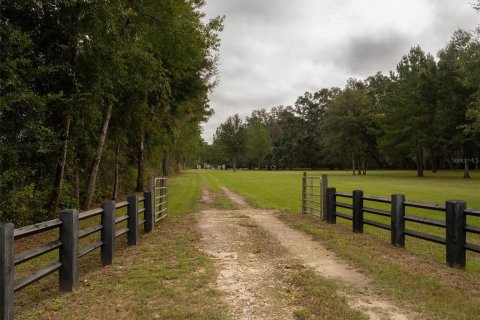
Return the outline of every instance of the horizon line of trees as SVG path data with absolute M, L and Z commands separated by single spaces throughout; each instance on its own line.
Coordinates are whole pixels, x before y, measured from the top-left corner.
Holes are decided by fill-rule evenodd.
M 194 154 L 201 141 L 200 123 L 205 121 L 213 112 L 208 103 L 208 93 L 216 84 L 219 42 L 218 34 L 223 29 L 223 18 L 219 17 L 206 21 L 202 10 L 204 0 L 137 1 L 125 0 L 93 1 L 57 0 L 22 1 L 3 0 L 0 4 L 0 204 L 0 221 L 10 221 L 20 225 L 55 217 L 59 208 L 72 207 L 87 209 L 101 198 L 116 199 L 120 194 L 134 190 L 143 191 L 146 175 L 158 174 L 161 167 L 166 174 L 169 166 L 175 168 Z
M 366 174 L 368 168 L 416 169 L 418 177 L 423 176 L 425 168 L 429 168 L 434 172 L 438 169 L 452 169 L 461 164 L 464 170 L 464 177 L 468 179 L 470 168 L 478 169 L 480 157 L 480 28 L 471 32 L 456 30 L 449 42 L 437 53 L 437 59 L 417 46 L 411 49 L 388 75 L 378 73 L 363 80 L 349 79 L 344 88 L 325 88 L 313 93 L 307 92 L 298 98 L 293 106 L 281 106 L 253 111 L 244 121 L 236 113 L 218 127 L 211 145 L 204 143 L 202 151 L 197 157 L 201 162 L 214 163 L 230 163 L 234 167 L 319 168 L 351 168 L 353 174 Z M 474 8 L 480 12 L 480 0 Z

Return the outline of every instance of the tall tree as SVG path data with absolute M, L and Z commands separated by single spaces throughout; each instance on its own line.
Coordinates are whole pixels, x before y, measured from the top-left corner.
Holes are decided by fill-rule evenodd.
M 257 122 L 252 124 L 251 124 L 246 127 L 246 156 L 257 165 L 258 168 L 261 169 L 264 160 L 267 155 L 271 152 L 272 148 L 272 144 L 271 139 L 265 127 L 261 123 Z
M 408 55 L 405 55 L 397 66 L 397 73 L 392 76 L 392 83 L 385 99 L 387 104 L 384 127 L 386 132 L 382 138 L 384 152 L 396 145 L 395 150 L 407 154 L 414 159 L 417 169 L 417 176 L 423 176 L 424 166 L 424 153 L 431 145 L 432 141 L 436 135 L 433 125 L 436 111 L 436 64 L 431 54 L 427 54 L 418 46 L 411 49 Z
M 359 174 L 362 173 L 366 175 L 367 161 L 372 148 L 375 148 L 375 137 L 371 129 L 373 128 L 372 105 L 373 104 L 368 93 L 367 86 L 362 82 L 354 79 L 350 79 L 347 84 L 346 88 L 335 97 L 329 104 L 326 113 L 325 119 L 322 124 L 322 128 L 324 135 L 323 142 L 329 151 L 330 156 L 350 159 L 352 167 L 352 174 L 355 175 L 357 170 Z
M 320 135 L 319 123 L 321 123 L 325 116 L 326 107 L 332 96 L 333 91 L 327 89 L 323 89 L 314 93 L 306 92 L 304 95 L 299 97 L 295 103 L 295 114 L 298 116 L 302 123 L 300 127 L 298 146 L 301 157 L 300 161 L 305 166 L 313 168 L 320 163 L 321 152 Z
M 295 115 L 294 109 L 290 106 L 285 107 L 281 106 L 280 107 L 272 108 L 272 116 L 276 123 L 275 128 L 274 126 L 276 132 L 272 135 L 273 145 L 272 157 L 274 162 L 277 167 L 286 168 L 291 168 L 298 167 L 300 155 L 300 141 L 302 137 L 302 120 Z
M 457 30 L 446 47 L 439 51 L 438 71 L 437 76 L 439 85 L 438 92 L 438 109 L 435 124 L 438 128 L 437 142 L 442 146 L 444 155 L 449 158 L 459 158 L 463 159 L 464 169 L 464 178 L 469 178 L 469 163 L 468 159 L 474 158 L 474 149 L 479 146 L 475 143 L 474 135 L 462 129 L 469 125 L 470 121 L 466 118 L 470 98 L 474 92 L 472 89 L 465 85 L 465 76 L 461 68 L 461 62 L 462 56 L 472 41 L 472 35 L 462 30 Z
M 228 117 L 226 121 L 219 126 L 216 131 L 214 138 L 214 142 L 218 143 L 224 150 L 226 155 L 229 157 L 232 163 L 232 167 L 235 172 L 239 155 L 245 150 L 245 129 L 242 121 L 239 115 L 235 113 L 235 115 Z

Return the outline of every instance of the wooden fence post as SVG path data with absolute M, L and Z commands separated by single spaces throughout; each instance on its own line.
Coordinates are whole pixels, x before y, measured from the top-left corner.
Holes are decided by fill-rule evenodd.
M 465 247 L 466 239 L 466 233 L 465 229 L 466 219 L 464 212 L 466 208 L 466 202 L 462 201 L 455 200 L 446 202 L 446 258 L 448 266 L 458 268 L 465 268 L 466 260 L 466 251 Z
M 306 183 L 307 173 L 305 172 L 303 172 L 302 183 L 302 214 L 306 214 Z
M 335 224 L 336 222 L 336 188 L 328 188 L 327 191 L 327 208 L 328 206 L 327 214 L 328 220 L 327 218 L 328 223 Z
M 78 210 L 72 209 L 68 209 L 60 211 L 60 219 L 63 223 L 60 227 L 60 240 L 62 244 L 59 251 L 60 261 L 62 265 L 59 272 L 59 288 L 61 292 L 69 292 L 74 290 L 79 284 L 79 269 L 78 265 L 79 259 L 79 249 L 78 245 L 79 239 L 79 215 Z
M 156 187 L 155 178 L 154 176 L 150 176 L 148 180 L 148 190 L 152 195 L 152 202 L 153 214 L 153 218 L 152 231 L 154 228 L 156 216 L 155 213 L 156 205 L 155 207 L 156 201 Z M 146 231 L 148 221 L 147 223 L 147 218 L 145 218 L 146 222 L 144 227 Z
M 353 193 L 353 208 L 352 212 L 353 216 L 352 218 L 353 226 L 353 232 L 359 233 L 363 233 L 363 191 L 361 190 L 354 190 Z
M 324 173 L 321 177 L 321 192 L 320 190 L 321 198 L 322 221 L 327 221 L 328 219 L 327 213 L 328 209 L 327 202 L 327 196 L 328 180 L 328 176 Z
M 392 194 L 391 197 L 391 245 L 397 246 L 404 247 L 405 243 L 405 233 L 404 235 L 405 225 L 404 217 L 405 215 L 405 208 L 404 204 L 405 200 L 405 196 L 402 194 Z
M 151 191 L 147 192 L 144 192 L 144 206 L 145 210 L 144 215 L 145 218 L 144 231 L 146 233 L 152 232 L 154 228 L 154 223 L 155 219 L 154 214 L 154 193 Z
M 129 230 L 128 232 L 128 236 L 127 241 L 128 245 L 135 245 L 137 244 L 138 236 L 138 196 L 136 195 L 132 195 L 127 197 L 128 207 L 128 218 L 127 225 Z
M 0 222 L 0 320 L 14 320 L 14 307 L 13 303 L 14 293 L 14 225 L 10 223 L 5 224 Z
M 101 217 L 101 221 L 103 228 L 101 232 L 101 239 L 103 243 L 101 250 L 101 260 L 103 265 L 110 265 L 113 261 L 115 253 L 115 210 L 116 206 L 114 201 L 103 201 L 101 205 L 103 212 Z
M 154 190 L 155 186 L 155 178 L 156 177 L 152 176 L 148 178 L 148 191 L 152 192 L 153 194 L 155 190 L 155 188 Z

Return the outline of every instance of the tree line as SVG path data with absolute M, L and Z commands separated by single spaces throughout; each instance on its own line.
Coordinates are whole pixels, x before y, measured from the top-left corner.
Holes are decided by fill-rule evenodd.
M 238 114 L 230 117 L 218 127 L 211 145 L 205 144 L 197 159 L 210 163 L 231 162 L 231 166 L 281 168 L 350 168 L 353 174 L 366 174 L 368 168 L 381 168 L 416 169 L 418 176 L 423 176 L 426 167 L 434 172 L 438 169 L 464 168 L 464 178 L 469 178 L 471 168 L 478 169 L 480 158 L 480 37 L 480 28 L 471 32 L 460 30 L 455 31 L 449 42 L 434 56 L 423 51 L 420 46 L 413 47 L 398 63 L 395 70 L 386 75 L 379 72 L 363 80 L 349 79 L 344 88 L 324 88 L 312 93 L 308 92 L 298 98 L 294 105 L 255 110 L 243 122 Z M 480 1 L 474 8 L 480 12 Z
M 223 26 L 223 18 L 219 17 L 207 21 L 202 12 L 203 0 L 134 1 L 128 0 L 90 1 L 68 0 L 45 0 L 31 1 L 3 0 L 0 4 L 0 204 L 0 221 L 12 221 L 19 225 L 55 216 L 59 208 L 70 207 L 89 208 L 101 198 L 116 198 L 122 193 L 143 190 L 147 175 L 163 172 L 192 157 L 200 143 L 200 123 L 206 120 L 213 112 L 208 103 L 208 93 L 216 84 L 219 36 Z

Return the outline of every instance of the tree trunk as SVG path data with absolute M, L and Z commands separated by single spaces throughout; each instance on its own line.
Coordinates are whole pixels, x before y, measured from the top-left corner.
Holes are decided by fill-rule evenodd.
M 144 171 L 144 166 L 143 162 L 144 158 L 144 134 L 142 133 L 140 137 L 140 140 L 138 144 L 137 165 L 137 181 L 136 190 L 137 192 L 141 192 L 143 191 Z
M 181 172 L 180 171 L 180 162 L 181 160 L 177 154 L 175 152 L 174 156 L 175 164 L 175 173 Z
M 355 167 L 355 158 L 353 152 L 352 155 L 352 174 L 354 175 L 356 174 Z
M 162 163 L 162 173 L 163 177 L 168 177 L 168 154 L 166 150 L 165 152 Z
M 233 164 L 232 162 L 233 167 L 233 171 L 236 172 L 236 156 L 234 156 L 233 159 Z
M 80 182 L 78 169 L 75 169 L 74 174 L 74 182 L 72 191 L 72 195 L 78 204 L 80 204 Z
M 417 150 L 417 157 L 416 155 L 417 161 L 417 177 L 422 177 L 424 176 L 423 169 L 423 152 L 421 147 L 418 147 Z
M 464 174 L 463 178 L 470 178 L 469 172 L 468 159 L 466 158 L 464 158 Z
M 434 150 L 432 146 L 430 147 L 431 159 L 431 165 L 432 173 L 436 173 L 437 171 L 437 166 Z
M 454 169 L 454 167 L 452 163 L 448 158 L 446 161 L 449 166 L 449 169 L 452 170 Z
M 377 152 L 372 151 L 368 151 L 368 156 L 370 156 L 376 163 L 380 168 L 384 169 L 388 167 L 388 163 L 383 159 L 381 157 Z
M 106 112 L 100 133 L 98 143 L 96 155 L 92 166 L 89 174 L 87 186 L 87 192 L 85 200 L 82 206 L 82 209 L 87 210 L 89 209 L 93 200 L 93 195 L 95 190 L 96 178 L 98 174 L 101 159 L 103 152 L 104 147 L 108 128 L 112 112 L 112 104 L 110 103 L 107 108 Z
M 112 194 L 112 200 L 116 200 L 118 195 L 119 174 L 119 156 L 120 146 L 118 142 L 116 144 L 115 155 L 115 159 L 114 178 L 114 182 Z
M 64 120 L 63 131 L 63 145 L 62 154 L 57 164 L 55 180 L 48 207 L 48 217 L 54 217 L 58 208 L 60 200 L 61 192 L 63 181 L 67 156 L 69 135 L 71 119 L 68 115 Z
M 367 162 L 364 158 L 362 161 L 362 174 L 365 175 L 366 175 L 367 169 L 366 170 Z

